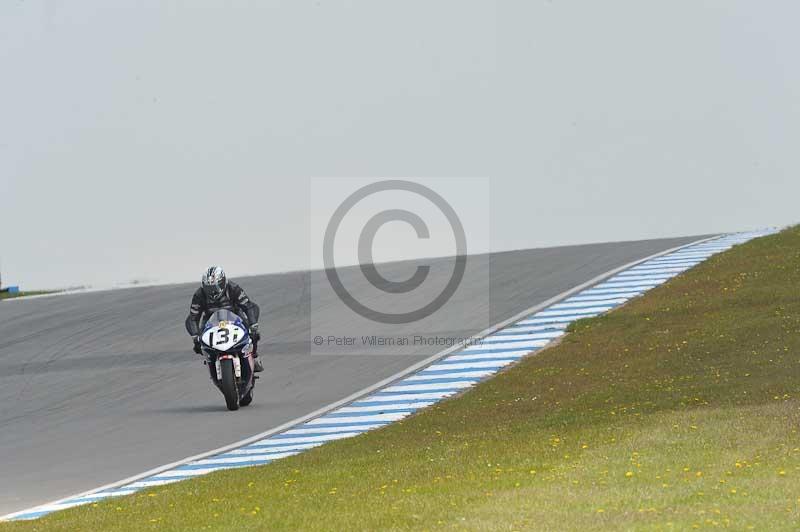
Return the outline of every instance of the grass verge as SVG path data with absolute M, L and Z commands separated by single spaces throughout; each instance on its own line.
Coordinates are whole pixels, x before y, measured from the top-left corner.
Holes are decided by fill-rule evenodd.
M 0 300 L 17 298 L 20 297 L 38 295 L 53 293 L 53 291 L 27 291 L 25 292 L 18 292 L 14 293 L 4 292 L 0 292 Z
M 754 241 L 719 255 L 609 315 L 576 323 L 571 334 L 553 348 L 542 351 L 466 393 L 381 430 L 331 444 L 262 467 L 222 472 L 119 499 L 57 513 L 35 522 L 4 524 L 1 532 L 80 530 L 299 530 L 456 529 L 505 530 L 548 529 L 685 529 L 724 526 L 736 529 L 796 530 L 800 521 L 800 436 L 800 230 L 796 228 Z

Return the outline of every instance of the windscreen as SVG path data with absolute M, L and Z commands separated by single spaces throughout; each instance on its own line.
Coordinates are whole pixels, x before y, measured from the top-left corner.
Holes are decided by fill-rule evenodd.
M 235 324 L 242 321 L 241 317 L 229 310 L 223 309 L 213 311 L 213 312 L 207 321 L 205 327 L 207 328 L 210 326 L 217 326 L 221 322 L 231 322 Z

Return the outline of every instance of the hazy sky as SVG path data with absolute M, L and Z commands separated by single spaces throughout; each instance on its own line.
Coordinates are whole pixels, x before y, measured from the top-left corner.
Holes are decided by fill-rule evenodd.
M 797 222 L 800 193 L 800 62 L 799 3 L 791 1 L 455 1 L 268 2 L 60 1 L 24 0 L 0 5 L 0 255 L 5 281 L 36 289 L 86 283 L 102 285 L 131 280 L 195 280 L 208 263 L 222 263 L 233 275 L 317 266 L 310 244 L 320 191 L 311 177 L 448 177 L 491 186 L 479 211 L 491 224 L 471 249 L 505 249 L 728 231 Z M 393 247 L 402 257 L 429 253 L 408 234 Z

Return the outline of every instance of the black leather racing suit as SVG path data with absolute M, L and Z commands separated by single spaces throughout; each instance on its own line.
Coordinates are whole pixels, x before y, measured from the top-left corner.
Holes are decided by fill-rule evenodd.
M 202 287 L 197 289 L 192 298 L 188 315 L 185 322 L 187 333 L 196 338 L 200 333 L 202 326 L 215 310 L 224 309 L 232 311 L 244 319 L 248 328 L 257 327 L 260 311 L 259 306 L 251 300 L 240 286 L 232 281 L 228 281 L 225 291 L 220 297 L 212 301 L 207 296 Z M 257 339 L 254 339 L 254 352 L 255 346 Z

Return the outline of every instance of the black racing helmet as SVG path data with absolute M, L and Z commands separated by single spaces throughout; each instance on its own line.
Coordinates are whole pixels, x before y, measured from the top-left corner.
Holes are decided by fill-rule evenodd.
M 207 297 L 212 300 L 218 300 L 226 290 L 227 284 L 226 274 L 222 268 L 218 266 L 212 266 L 207 269 L 202 278 L 201 285 Z

